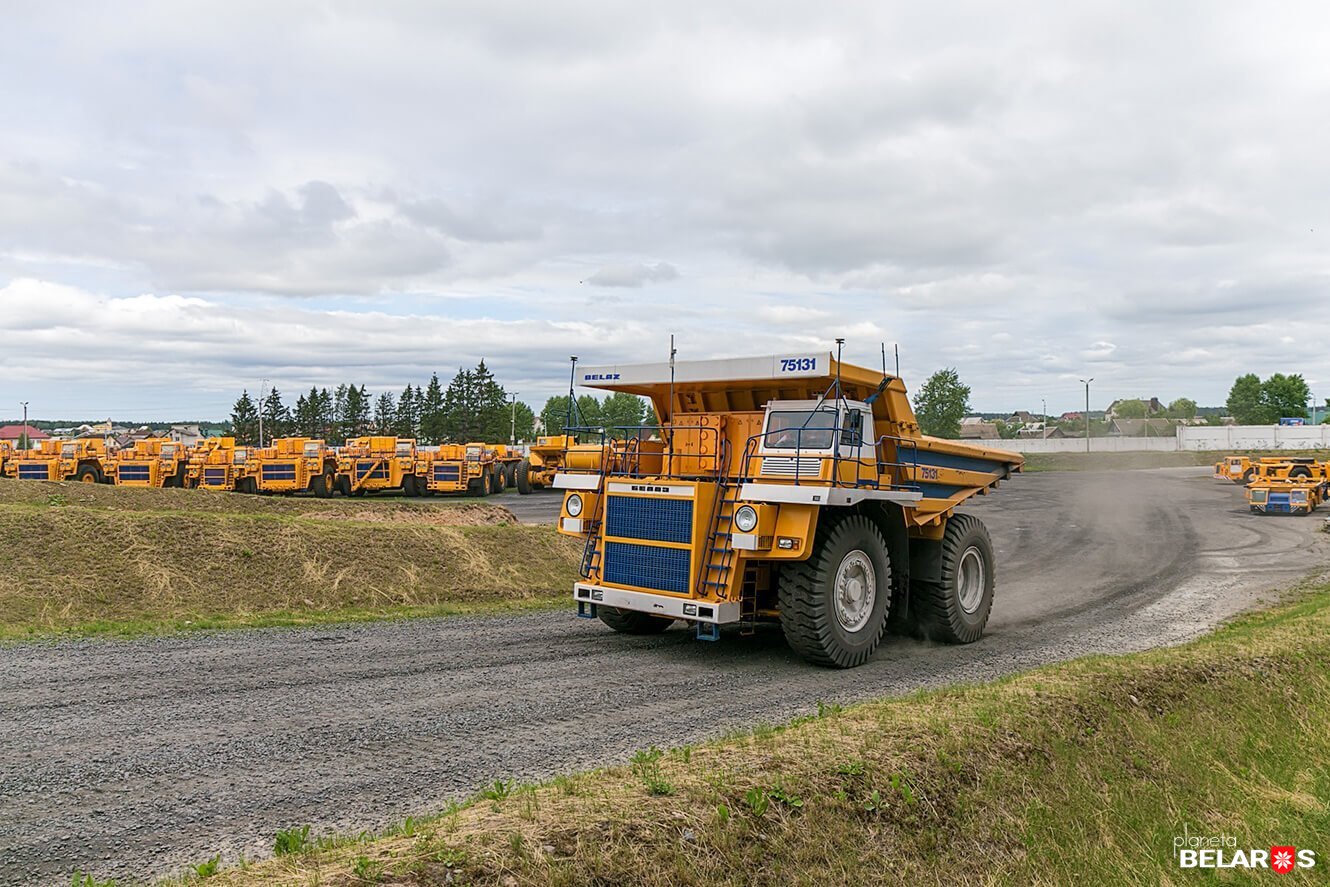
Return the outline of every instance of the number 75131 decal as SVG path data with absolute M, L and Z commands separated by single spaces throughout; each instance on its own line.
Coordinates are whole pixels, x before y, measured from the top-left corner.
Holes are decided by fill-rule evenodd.
M 817 368 L 817 358 L 813 357 L 802 357 L 798 358 L 784 358 L 780 360 L 780 372 L 798 372 L 815 371 Z

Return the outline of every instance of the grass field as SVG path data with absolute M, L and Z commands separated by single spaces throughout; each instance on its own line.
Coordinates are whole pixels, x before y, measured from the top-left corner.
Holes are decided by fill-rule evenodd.
M 1101 657 L 1048 667 L 987 685 L 953 688 L 842 709 L 826 707 L 797 722 L 690 748 L 641 751 L 632 765 L 557 779 L 540 787 L 497 783 L 471 801 L 426 821 L 409 820 L 390 835 L 351 839 L 303 835 L 299 823 L 277 839 L 283 854 L 269 861 L 223 871 L 209 881 L 231 885 L 472 884 L 530 885 L 623 884 L 663 885 L 928 883 L 1079 884 L 1244 883 L 1256 873 L 1181 871 L 1173 852 L 1175 837 L 1232 835 L 1242 849 L 1289 845 L 1317 851 L 1319 867 L 1287 877 L 1289 883 L 1323 882 L 1330 851 L 1330 586 L 1320 586 L 1276 609 L 1251 615 L 1188 646 L 1115 658 Z
M 288 499 L 182 490 L 155 490 L 0 480 L 0 639 L 55 633 L 128 633 L 189 628 L 308 623 L 540 606 L 562 598 L 575 577 L 579 548 L 549 528 L 518 525 L 505 509 L 475 501 L 379 499 Z
M 1282 451 L 1187 452 L 1154 452 L 1025 454 L 1025 471 L 1084 470 L 1117 470 L 1199 466 L 1212 466 L 1223 457 L 1229 455 L 1247 455 L 1254 458 L 1266 456 L 1310 456 L 1322 459 L 1330 459 L 1330 453 L 1323 451 Z

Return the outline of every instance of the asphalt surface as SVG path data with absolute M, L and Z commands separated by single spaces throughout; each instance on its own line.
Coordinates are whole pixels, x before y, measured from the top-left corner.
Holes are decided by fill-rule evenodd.
M 653 638 L 622 637 L 569 611 L 511 617 L 461 618 L 300 630 L 264 630 L 123 641 L 104 640 L 21 645 L 0 649 L 0 884 L 67 884 L 74 868 L 124 880 L 170 874 L 220 851 L 226 861 L 267 855 L 276 830 L 311 822 L 315 834 L 382 828 L 408 815 L 428 813 L 499 778 L 525 780 L 626 760 L 638 748 L 700 740 L 731 728 L 781 720 L 813 710 L 818 701 L 850 701 L 958 681 L 984 680 L 1052 660 L 1181 642 L 1326 564 L 1330 537 L 1318 532 L 1324 518 L 1262 517 L 1245 512 L 1239 488 L 1211 480 L 1201 468 L 1133 472 L 1032 474 L 1015 479 L 971 507 L 990 527 L 998 552 L 999 584 L 989 634 L 976 645 L 950 648 L 892 636 L 868 665 L 848 672 L 809 667 L 787 651 L 777 627 L 707 645 L 680 627 Z M 553 496 L 514 500 L 523 510 L 558 507 Z

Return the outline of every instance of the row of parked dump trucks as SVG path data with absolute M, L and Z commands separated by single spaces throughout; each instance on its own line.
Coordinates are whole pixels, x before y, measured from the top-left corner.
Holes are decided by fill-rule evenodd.
M 445 494 L 492 495 L 514 487 L 522 494 L 552 486 L 555 472 L 570 465 L 580 469 L 597 469 L 606 446 L 582 446 L 565 436 L 542 437 L 525 452 L 502 444 L 473 443 L 425 447 L 413 440 L 388 436 L 369 436 L 348 440 L 343 447 L 331 447 L 323 440 L 300 437 L 279 438 L 262 447 L 238 444 L 233 437 L 213 437 L 191 446 L 161 438 L 143 439 L 121 449 L 110 448 L 103 439 L 47 440 L 28 450 L 17 450 L 0 440 L 0 476 L 18 479 L 111 484 L 130 487 L 185 488 L 246 493 L 305 494 L 322 497 L 395 491 L 410 496 Z
M 1313 457 L 1280 456 L 1255 458 L 1244 455 L 1230 455 L 1214 464 L 1214 477 L 1245 486 L 1249 510 L 1254 513 L 1277 514 L 1312 514 L 1330 495 L 1330 461 L 1319 461 Z

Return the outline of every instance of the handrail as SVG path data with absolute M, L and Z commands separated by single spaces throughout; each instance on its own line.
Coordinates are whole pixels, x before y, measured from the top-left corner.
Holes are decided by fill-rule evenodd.
M 810 429 L 797 428 L 763 432 L 750 436 L 746 443 L 743 463 L 740 467 L 740 478 L 744 480 L 761 475 L 760 467 L 754 472 L 754 460 L 770 458 L 789 458 L 781 454 L 757 451 L 760 442 L 765 442 L 774 434 L 795 434 L 793 485 L 800 485 L 805 475 L 802 465 L 804 459 L 814 459 L 819 463 L 832 461 L 832 473 L 829 479 L 823 480 L 820 466 L 815 477 L 817 484 L 839 488 L 843 487 L 920 492 L 918 482 L 918 440 L 885 434 L 874 441 L 871 461 L 862 457 L 854 458 L 842 455 L 836 436 L 840 429 L 819 427 Z M 824 433 L 829 430 L 833 432 L 833 449 L 832 453 L 818 452 L 805 455 L 802 438 L 805 431 Z M 840 468 L 842 462 L 852 463 L 855 467 L 854 477 L 851 481 L 842 480 Z M 887 445 L 895 445 L 897 457 L 894 461 L 884 458 Z M 871 466 L 876 472 L 870 477 L 865 477 L 864 470 Z M 909 462 L 902 458 L 903 452 L 910 453 Z

